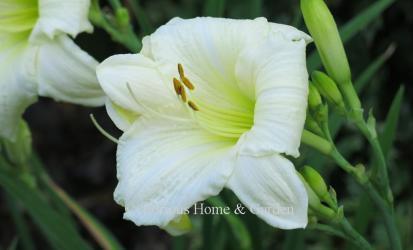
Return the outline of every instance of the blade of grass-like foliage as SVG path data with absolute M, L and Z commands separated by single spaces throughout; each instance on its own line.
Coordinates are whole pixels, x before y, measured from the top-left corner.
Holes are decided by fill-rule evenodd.
M 395 96 L 393 100 L 390 108 L 387 115 L 383 132 L 379 136 L 379 140 L 382 146 L 384 155 L 387 158 L 390 149 L 393 143 L 395 138 L 400 111 L 404 93 L 404 86 L 401 86 Z M 373 212 L 374 206 L 372 202 L 365 194 L 360 198 L 360 204 L 357 210 L 355 217 L 355 227 L 362 235 L 367 229 L 368 223 L 375 215 Z
M 103 249 L 111 249 L 115 250 L 124 248 L 121 245 L 111 233 L 96 219 L 89 213 L 78 204 L 67 194 L 58 186 L 52 181 L 45 171 L 41 161 L 35 154 L 32 154 L 30 161 L 32 167 L 36 172 L 37 176 L 39 180 L 39 184 L 44 184 L 46 191 L 50 196 L 50 198 L 53 203 L 61 212 L 67 219 L 68 223 L 71 223 L 69 210 L 74 213 L 90 233 L 93 237 Z
M 91 215 L 83 208 L 78 204 L 58 186 L 49 178 L 46 181 L 51 188 L 62 200 L 79 219 L 82 223 L 88 230 L 93 236 L 93 237 L 103 249 L 108 249 L 115 250 L 124 249 L 121 245 L 111 233 L 96 219 Z
M 21 209 L 16 202 L 10 195 L 6 195 L 6 202 L 8 206 L 9 211 L 14 222 L 19 238 L 19 242 L 21 242 L 21 245 L 23 249 L 28 250 L 33 250 L 35 249 L 33 241 L 28 229 L 27 224 L 23 216 Z M 16 243 L 17 245 L 17 240 Z
M 345 43 L 355 36 L 359 31 L 364 29 L 367 25 L 373 21 L 385 10 L 393 3 L 396 1 L 394 0 L 380 0 L 377 1 L 359 14 L 346 23 L 346 24 L 339 29 L 340 33 L 343 43 Z M 321 66 L 321 60 L 316 50 L 308 57 L 307 64 L 310 72 L 317 69 Z
M 224 13 L 225 7 L 225 0 L 206 0 L 205 3 L 203 13 L 206 16 L 218 17 L 222 17 Z
M 396 134 L 397 127 L 399 119 L 400 112 L 401 106 L 403 100 L 404 92 L 404 87 L 405 86 L 401 85 L 393 100 L 390 108 L 387 114 L 387 115 L 383 132 L 379 135 L 379 140 L 383 150 L 383 153 L 387 159 L 390 150 L 393 144 Z
M 127 1 L 131 8 L 135 17 L 142 32 L 142 34 L 143 36 L 151 34 L 154 30 L 154 29 L 150 22 L 148 17 L 145 12 L 141 6 L 139 2 L 139 0 L 129 0 Z
M 0 173 L 0 184 L 8 193 L 10 195 L 21 202 L 27 210 L 31 217 L 44 234 L 51 245 L 56 249 L 69 250 L 73 249 L 82 250 L 91 248 L 82 238 L 74 227 L 66 222 L 59 213 L 58 213 L 48 204 L 37 190 L 30 187 L 24 182 L 19 179 L 19 176 L 7 168 L 5 162 L 1 160 Z
M 357 78 L 355 82 L 355 88 L 358 93 L 361 93 L 365 87 L 378 71 L 383 65 L 393 54 L 396 48 L 396 44 L 391 44 L 382 55 L 381 55 L 372 62 Z
M 252 243 L 250 235 L 247 228 L 241 219 L 239 218 L 235 215 L 231 213 L 227 214 L 222 215 L 227 222 L 230 228 L 232 233 L 235 237 L 239 243 L 240 249 L 246 250 L 248 249 L 252 249 Z M 220 197 L 216 196 L 214 197 L 210 197 L 207 201 L 210 205 L 218 207 L 226 207 L 225 203 Z

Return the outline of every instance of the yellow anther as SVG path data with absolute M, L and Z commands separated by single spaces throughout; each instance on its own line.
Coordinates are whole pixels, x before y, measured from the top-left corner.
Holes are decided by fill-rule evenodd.
M 182 64 L 179 63 L 178 66 L 178 71 L 181 78 L 185 77 L 184 76 L 184 72 Z
M 189 107 L 190 107 L 195 111 L 199 111 L 199 109 L 197 105 L 193 102 L 192 101 L 188 101 L 188 103 Z
M 183 88 L 182 84 L 181 83 L 178 79 L 174 78 L 173 79 L 173 83 L 175 91 L 177 95 L 181 95 Z
M 186 103 L 187 99 L 186 93 L 184 88 L 181 86 L 181 94 L 180 95 L 182 99 L 182 101 Z
M 182 77 L 181 78 L 181 79 L 183 83 L 188 89 L 193 90 L 194 90 L 195 87 L 194 86 L 190 81 L 189 79 L 184 76 Z

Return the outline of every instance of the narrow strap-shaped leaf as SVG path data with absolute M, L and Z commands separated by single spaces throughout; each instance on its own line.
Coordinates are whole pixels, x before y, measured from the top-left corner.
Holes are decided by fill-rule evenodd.
M 207 0 L 206 2 L 205 0 L 204 10 L 203 12 L 205 16 L 220 17 L 222 17 L 224 13 L 225 9 L 225 0 Z
M 385 52 L 375 59 L 373 61 L 357 78 L 355 81 L 355 86 L 357 93 L 361 93 L 366 86 L 378 71 L 388 59 L 392 56 L 394 52 L 396 47 L 395 44 L 391 44 L 386 50 Z
M 10 213 L 15 225 L 19 238 L 18 243 L 17 245 L 21 245 L 23 249 L 28 250 L 34 250 L 35 248 L 32 237 L 29 233 L 29 228 L 28 230 L 27 224 L 23 215 L 22 210 L 18 205 L 16 201 L 9 195 L 6 195 L 6 202 L 8 206 Z
M 231 229 L 232 233 L 238 241 L 240 246 L 240 249 L 246 250 L 247 249 L 252 249 L 252 243 L 250 235 L 247 228 L 244 223 L 240 218 L 235 215 L 231 213 L 227 214 L 222 215 L 227 222 Z M 206 201 L 213 206 L 220 207 L 226 207 L 225 203 L 220 197 L 216 196 L 215 197 L 211 197 Z
M 340 33 L 343 43 L 345 43 L 355 36 L 360 30 L 362 30 L 369 24 L 373 21 L 385 10 L 393 3 L 396 1 L 394 0 L 379 0 L 372 4 L 367 8 L 349 21 L 343 26 L 339 29 Z M 314 51 L 309 57 L 307 62 L 310 72 L 317 69 L 321 66 L 321 61 L 317 51 Z
M 401 85 L 393 100 L 390 108 L 387 114 L 383 132 L 379 135 L 379 140 L 383 150 L 383 153 L 387 159 L 391 147 L 392 147 L 395 137 L 398 123 L 400 114 L 401 105 L 403 100 L 404 92 L 404 87 L 405 86 Z
M 142 34 L 143 36 L 151 34 L 154 30 L 154 29 L 149 20 L 149 19 L 144 10 L 141 6 L 139 2 L 139 0 L 129 0 L 127 1 L 131 8 L 135 17 L 142 32 Z
M 92 249 L 82 238 L 78 233 L 76 229 L 69 224 L 47 203 L 36 189 L 31 188 L 24 182 L 19 179 L 18 176 L 11 171 L 5 168 L 4 162 L 0 162 L 0 185 L 13 197 L 23 203 L 24 206 L 27 210 L 31 217 L 40 229 L 53 248 L 65 250 L 78 249 L 76 250 Z
M 111 233 L 96 219 L 86 210 L 78 204 L 58 186 L 53 182 L 49 179 L 45 180 L 51 188 L 79 219 L 81 222 L 88 230 L 103 249 L 117 250 L 124 249 L 121 245 Z

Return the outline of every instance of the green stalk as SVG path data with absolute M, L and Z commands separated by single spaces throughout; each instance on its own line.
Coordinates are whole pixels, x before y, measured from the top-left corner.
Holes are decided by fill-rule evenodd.
M 383 218 L 391 245 L 391 248 L 395 250 L 401 250 L 402 248 L 400 239 L 395 220 L 394 219 L 393 210 L 390 204 L 387 203 L 372 184 L 367 176 L 364 171 L 363 167 L 355 167 L 348 162 L 340 153 L 334 146 L 333 148 L 327 155 L 333 159 L 340 167 L 355 178 L 358 183 L 362 186 L 378 208 L 382 214 Z M 312 134 L 313 140 L 309 144 L 308 138 L 301 141 L 302 142 L 318 150 L 322 153 L 325 153 L 324 148 L 319 146 L 328 143 L 328 141 L 314 134 Z M 323 140 L 325 142 L 316 144 L 314 141 L 322 142 Z
M 346 218 L 342 217 L 344 218 L 339 222 L 340 227 L 344 233 L 348 236 L 352 243 L 358 247 L 359 249 L 366 250 L 373 250 L 373 248 L 364 238 L 364 237 L 359 234 L 351 225 Z
M 381 146 L 376 133 L 371 131 L 366 123 L 364 119 L 354 118 L 353 117 L 353 121 L 364 136 L 368 141 L 372 148 L 372 151 L 376 159 L 378 164 L 373 167 L 373 176 L 375 183 L 383 193 L 384 196 L 392 206 L 393 202 L 393 196 L 390 187 L 387 169 L 387 165 Z
M 102 11 L 97 0 L 92 2 L 89 14 L 89 19 L 94 25 L 103 29 L 111 36 L 112 40 L 118 42 L 124 46 L 133 53 L 137 53 L 141 47 L 141 43 L 139 37 L 135 33 L 131 24 L 129 23 L 119 23 L 116 17 L 110 17 L 114 20 L 108 20 L 108 17 Z M 111 3 L 117 13 L 121 12 L 123 7 L 118 0 L 112 0 Z M 130 17 L 124 16 L 122 17 L 127 19 Z M 124 12 L 123 14 L 128 15 Z

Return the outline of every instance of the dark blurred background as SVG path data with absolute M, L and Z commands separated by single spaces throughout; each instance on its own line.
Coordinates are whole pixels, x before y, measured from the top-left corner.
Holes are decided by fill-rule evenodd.
M 122 219 L 123 209 L 114 202 L 112 196 L 116 183 L 115 144 L 103 137 L 94 127 L 89 117 L 90 113 L 94 113 L 98 121 L 107 131 L 116 136 L 121 135 L 107 116 L 104 108 L 92 109 L 56 102 L 42 97 L 39 102 L 33 105 L 27 110 L 25 117 L 32 130 L 34 146 L 53 179 L 83 206 L 103 222 L 115 235 L 127 249 L 170 249 L 176 242 L 168 235 L 155 227 L 136 227 L 130 222 Z M 381 16 L 347 43 L 345 47 L 355 77 L 393 43 L 396 47 L 395 52 L 369 83 L 362 95 L 366 110 L 374 106 L 374 113 L 379 122 L 385 118 L 393 97 L 401 85 L 405 85 L 405 94 L 395 147 L 391 152 L 391 173 L 395 194 L 396 200 L 408 224 L 413 225 L 412 196 L 413 189 L 410 183 L 413 179 L 413 112 L 413 52 L 413 0 L 398 0 Z M 290 0 L 264 1 L 257 9 L 251 10 L 247 1 L 227 0 L 224 11 L 224 17 L 235 18 L 251 18 L 259 16 L 267 17 L 270 21 L 294 25 L 305 30 L 299 9 L 299 2 Z M 204 15 L 204 2 L 188 0 L 175 1 L 169 0 L 142 0 L 140 3 L 152 27 L 156 28 L 176 16 L 187 18 Z M 79 45 L 100 61 L 114 54 L 127 53 L 126 49 L 112 41 L 104 31 L 97 28 L 93 34 L 83 34 L 76 39 Z M 319 246 L 312 234 L 297 230 L 289 232 L 273 229 L 264 246 L 269 249 L 280 249 L 287 246 L 297 237 L 310 249 L 326 249 Z M 343 24 L 374 2 L 369 0 L 352 1 L 330 0 L 329 5 L 339 25 Z M 6 208 L 0 203 L 0 245 L 7 246 L 16 233 Z M 350 198 L 355 191 L 348 187 L 341 170 L 330 170 L 329 175 L 330 183 L 337 189 L 340 199 Z M 349 153 L 352 160 L 362 159 L 367 154 L 364 140 L 355 136 L 355 140 L 345 141 L 353 146 Z M 181 239 L 188 246 L 199 246 L 202 240 L 196 235 L 190 235 Z M 33 225 L 32 233 L 37 236 L 40 249 L 45 246 L 42 236 Z M 340 139 L 352 136 L 351 128 L 346 128 L 339 135 Z M 332 240 L 331 244 L 340 249 L 345 247 L 341 240 Z M 376 229 L 368 229 L 372 235 L 380 236 Z M 314 44 L 308 47 L 310 53 L 314 48 Z M 137 26 L 137 33 L 143 33 Z M 231 249 L 238 249 L 235 244 Z M 266 225 L 260 225 L 267 230 Z M 293 246 L 303 243 L 297 242 Z

